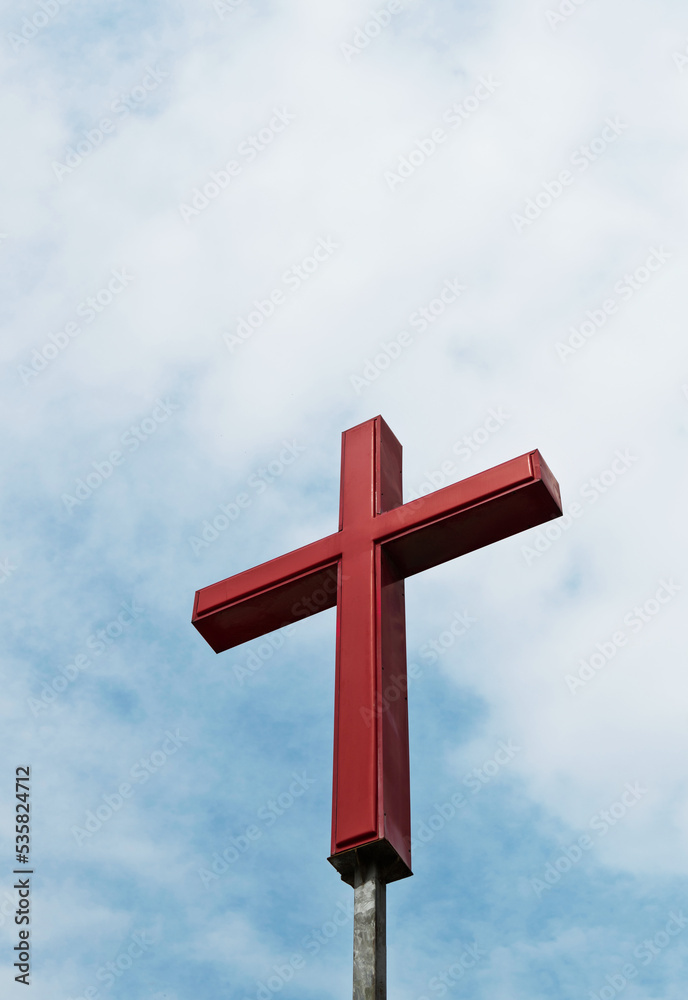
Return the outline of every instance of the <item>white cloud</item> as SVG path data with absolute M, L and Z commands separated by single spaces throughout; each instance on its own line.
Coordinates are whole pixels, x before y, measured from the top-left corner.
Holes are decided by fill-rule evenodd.
M 29 3 L 4 13 L 3 186 L 0 249 L 5 265 L 2 403 L 6 480 L 0 555 L 17 567 L 0 584 L 6 640 L 4 759 L 36 768 L 37 864 L 51 868 L 34 934 L 50 949 L 51 982 L 74 997 L 136 928 L 163 922 L 152 956 L 129 974 L 128 996 L 174 995 L 248 990 L 335 909 L 336 877 L 326 864 L 334 615 L 302 625 L 253 678 L 240 687 L 227 654 L 216 659 L 188 625 L 194 589 L 335 530 L 341 431 L 381 412 L 404 445 L 407 493 L 450 460 L 454 481 L 538 446 L 580 515 L 536 548 L 534 530 L 408 582 L 409 657 L 466 610 L 477 622 L 413 687 L 416 801 L 442 801 L 507 738 L 524 747 L 475 805 L 467 824 L 444 831 L 441 850 L 456 851 L 500 872 L 513 914 L 534 904 L 515 889 L 637 780 L 649 791 L 591 854 L 550 899 L 594 899 L 555 926 L 544 902 L 530 929 L 490 898 L 490 919 L 509 940 L 474 981 L 495 996 L 531 996 L 541 961 L 576 991 L 601 991 L 620 941 L 636 943 L 653 921 L 632 914 L 653 897 L 660 917 L 686 870 L 683 693 L 684 512 L 688 361 L 684 344 L 685 114 L 685 27 L 678 4 L 580 4 L 563 23 L 551 24 L 555 3 L 483 6 L 407 4 L 348 61 L 340 46 L 370 22 L 370 4 L 241 4 L 221 18 L 211 3 L 127 8 L 107 16 L 73 0 L 15 54 L 7 37 L 39 8 Z M 318 770 L 319 792 L 285 818 L 210 898 L 197 877 L 198 863 L 252 821 L 259 807 L 304 759 Z M 87 860 L 72 849 L 70 830 L 173 725 L 193 731 L 193 751 L 179 756 L 93 838 Z M 147 613 L 36 718 L 28 704 L 131 599 Z M 574 695 L 565 682 L 668 577 L 681 591 Z M 160 398 L 178 406 L 70 515 L 61 499 L 155 410 Z M 396 956 L 421 994 L 431 976 L 452 964 L 452 940 L 435 946 L 419 926 Z M 294 981 L 293 992 L 336 993 L 328 963 L 345 982 L 347 942 L 342 935 Z M 246 490 L 252 500 L 239 519 L 197 554 L 188 542 L 207 519 Z M 451 279 L 467 291 L 424 331 L 410 320 Z M 425 887 L 390 888 L 390 908 L 445 892 L 428 844 Z M 246 485 L 285 445 L 294 440 L 305 450 L 265 491 Z M 279 306 L 234 350 L 222 339 L 276 292 Z M 350 380 L 406 331 L 403 351 L 358 393 Z M 510 417 L 466 460 L 455 446 L 483 426 L 491 408 Z M 608 917 L 594 883 L 599 872 L 614 880 L 616 933 L 595 937 Z M 610 468 L 618 449 L 638 458 L 604 493 L 590 483 Z M 91 321 L 87 299 L 107 289 L 114 268 L 134 275 L 119 294 L 102 295 Z M 671 255 L 652 277 L 625 284 L 658 246 Z M 94 956 L 82 948 L 84 914 L 107 938 Z M 202 190 L 233 158 L 241 168 L 222 191 Z M 198 187 L 209 204 L 186 223 L 179 211 Z M 486 918 L 472 888 L 465 938 Z M 619 306 L 597 330 L 584 325 L 612 296 Z M 414 170 L 392 190 L 385 177 L 404 157 Z M 454 884 L 446 920 L 458 922 L 465 885 Z M 585 339 L 565 361 L 556 353 L 575 328 Z M 319 240 L 334 250 L 303 277 Z M 674 997 L 670 961 L 658 963 L 665 995 Z M 614 141 L 596 142 L 609 120 L 623 122 Z M 475 97 L 481 78 L 499 81 L 488 98 Z M 540 214 L 517 227 L 530 198 Z M 563 971 L 568 951 L 576 955 L 576 972 Z M 454 106 L 471 113 L 452 126 Z M 597 956 L 588 976 L 585 949 Z M 0 821 L 9 851 L 8 815 Z

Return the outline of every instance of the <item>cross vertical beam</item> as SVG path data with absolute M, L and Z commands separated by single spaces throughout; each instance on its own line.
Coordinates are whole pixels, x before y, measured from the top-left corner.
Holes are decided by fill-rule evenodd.
M 404 591 L 404 582 L 393 563 L 373 537 L 370 528 L 376 518 L 402 504 L 401 445 L 381 417 L 355 427 L 343 435 L 340 507 L 340 530 L 347 543 L 343 549 L 338 600 L 332 832 L 331 861 L 346 881 L 353 883 L 358 866 L 376 862 L 380 874 L 390 880 L 411 874 L 410 811 Z M 385 700 L 385 691 L 396 692 L 394 702 Z

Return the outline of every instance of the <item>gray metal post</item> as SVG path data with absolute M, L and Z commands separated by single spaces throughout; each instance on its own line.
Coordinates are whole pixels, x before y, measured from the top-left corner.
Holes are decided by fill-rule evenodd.
M 387 995 L 386 980 L 386 885 L 374 869 L 364 873 L 357 872 L 354 885 L 354 937 L 353 960 L 353 1000 L 386 1000 Z

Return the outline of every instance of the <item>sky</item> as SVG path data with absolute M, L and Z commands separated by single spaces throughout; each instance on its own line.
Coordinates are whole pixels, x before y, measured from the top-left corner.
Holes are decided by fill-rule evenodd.
M 351 995 L 352 891 L 329 865 L 335 610 L 216 656 L 190 623 L 194 591 L 337 530 L 341 432 L 380 413 L 404 446 L 404 498 L 411 499 L 538 448 L 560 483 L 565 516 L 409 579 L 406 599 L 414 876 L 388 887 L 388 994 L 396 1000 L 683 1000 L 688 940 L 688 805 L 685 652 L 688 359 L 685 330 L 688 145 L 688 15 L 678 0 L 525 0 L 521 3 L 201 0 L 95 3 L 84 0 L 17 0 L 0 11 L 2 320 L 0 392 L 4 491 L 0 517 L 0 613 L 2 617 L 0 959 L 3 997 L 24 996 L 15 965 L 21 926 L 16 924 L 15 771 L 30 767 L 30 983 L 33 1000 L 332 1000 Z

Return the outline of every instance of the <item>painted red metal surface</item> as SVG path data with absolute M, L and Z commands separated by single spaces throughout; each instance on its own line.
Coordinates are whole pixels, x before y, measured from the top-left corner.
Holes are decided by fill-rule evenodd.
M 556 517 L 562 514 L 558 485 L 537 450 L 404 505 L 402 501 L 402 447 L 380 415 L 343 433 L 339 531 L 331 535 L 197 592 L 192 623 L 217 653 L 330 607 L 337 606 L 333 797 L 331 861 L 348 882 L 358 858 L 367 858 L 384 868 L 388 882 L 411 874 L 409 773 L 404 592 L 404 578 Z

